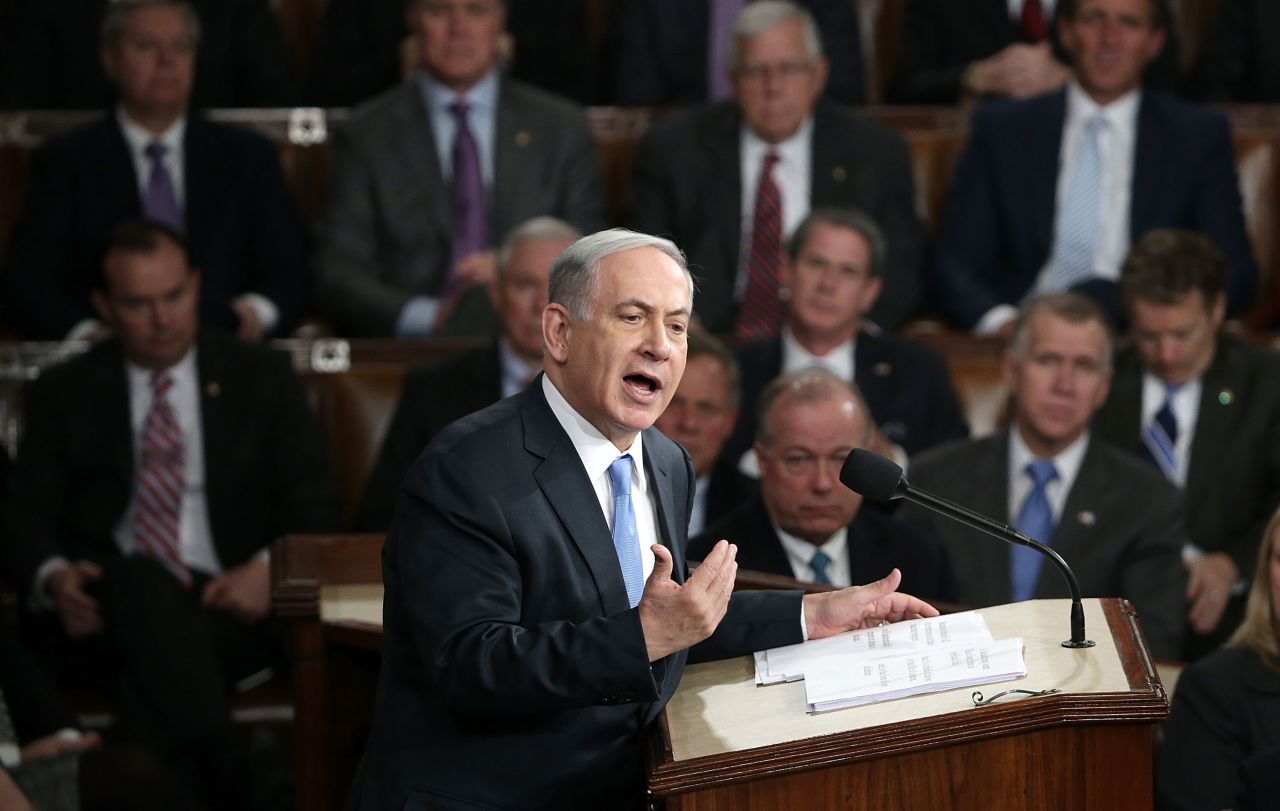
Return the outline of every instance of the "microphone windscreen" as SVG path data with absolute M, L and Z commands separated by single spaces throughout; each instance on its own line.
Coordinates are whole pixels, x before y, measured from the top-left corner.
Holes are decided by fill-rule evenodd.
M 864 449 L 854 449 L 847 457 L 842 467 L 840 480 L 848 488 L 874 501 L 889 501 L 902 496 L 903 470 L 899 465 L 889 459 Z

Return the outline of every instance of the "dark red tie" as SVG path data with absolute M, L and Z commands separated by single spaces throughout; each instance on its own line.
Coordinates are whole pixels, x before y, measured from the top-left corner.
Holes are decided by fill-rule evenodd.
M 779 159 L 775 152 L 771 151 L 764 156 L 757 188 L 745 291 L 738 314 L 736 329 L 738 336 L 747 339 L 777 336 L 779 331 L 783 309 L 779 294 L 780 267 L 782 260 L 782 225 L 780 192 L 771 172 Z
M 185 449 L 182 434 L 172 406 L 166 396 L 175 382 L 169 374 L 158 372 L 152 376 L 153 398 L 143 426 L 134 521 L 134 537 L 137 551 L 157 559 L 185 586 L 191 586 L 191 574 L 181 560 L 179 549 L 181 511 L 185 477 Z
M 1044 16 L 1044 11 L 1040 0 L 1024 0 L 1018 28 L 1018 36 L 1022 41 L 1030 43 L 1037 43 L 1044 40 L 1048 37 L 1048 28 Z

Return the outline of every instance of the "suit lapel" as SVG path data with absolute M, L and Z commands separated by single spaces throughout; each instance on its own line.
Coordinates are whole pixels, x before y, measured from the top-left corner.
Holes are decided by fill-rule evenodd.
M 236 509 L 233 494 L 235 490 L 234 482 L 230 478 L 230 466 L 236 416 L 230 408 L 235 397 L 228 397 L 227 387 L 233 384 L 223 357 L 214 343 L 202 337 L 197 343 L 197 378 L 204 459 L 205 492 L 207 501 L 207 511 L 215 544 L 224 536 L 217 525 L 219 518 Z
M 1060 91 L 1036 106 L 1037 114 L 1025 148 L 1029 150 L 1029 187 L 1031 199 L 1027 201 L 1027 210 L 1032 213 L 1032 233 L 1037 247 L 1036 254 L 1048 257 L 1052 249 L 1054 222 L 1057 207 L 1056 196 L 1062 145 L 1062 135 L 1065 118 L 1066 102 L 1065 91 Z
M 838 131 L 831 123 L 833 108 L 825 102 L 820 102 L 815 109 L 811 149 L 811 176 L 810 199 L 814 206 L 858 199 L 857 190 L 875 188 L 875 182 L 871 175 L 877 169 L 864 160 L 850 164 L 840 157 L 849 151 L 848 133 Z
M 432 212 L 424 227 L 433 224 L 446 235 L 452 233 L 452 217 L 448 202 L 449 194 L 440 192 L 445 186 L 440 166 L 431 118 L 417 81 L 406 81 L 402 86 L 397 114 L 399 130 L 391 140 L 399 145 L 400 161 L 415 191 L 414 197 L 423 210 Z
M 1219 336 L 1214 360 L 1204 374 L 1198 413 L 1188 463 L 1188 476 L 1185 488 L 1187 514 L 1193 514 L 1200 498 L 1211 489 L 1209 479 L 1216 477 L 1221 469 L 1220 457 L 1221 449 L 1230 446 L 1229 440 L 1237 408 L 1234 404 L 1242 400 L 1242 392 L 1233 390 L 1233 383 L 1237 384 L 1246 377 L 1235 368 L 1229 341 Z
M 183 173 L 185 186 L 184 199 L 184 220 L 189 241 L 194 249 L 201 244 L 207 227 L 219 221 L 218 211 L 225 209 L 219 196 L 225 184 L 218 182 L 218 175 L 224 170 L 212 147 L 211 136 L 205 123 L 196 116 L 189 116 L 184 137 Z M 194 253 L 203 253 L 197 249 Z
M 95 390 L 101 392 L 103 396 L 95 403 L 107 438 L 112 469 L 118 478 L 125 486 L 123 492 L 129 493 L 133 491 L 135 471 L 134 467 L 133 434 L 129 387 L 123 357 L 118 343 L 112 342 L 104 352 L 93 373 L 98 380 Z
M 1096 536 L 1099 514 L 1104 510 L 1109 484 L 1114 478 L 1100 447 L 1100 439 L 1094 438 L 1090 441 L 1053 533 L 1052 547 L 1069 563 L 1085 559 L 1084 551 L 1099 541 Z M 1045 560 L 1036 589 L 1037 594 L 1044 592 L 1044 584 L 1060 576 L 1051 570 L 1056 567 L 1050 562 Z
M 520 406 L 524 428 L 525 450 L 543 461 L 534 468 L 534 477 L 550 505 L 583 558 L 600 595 L 602 612 L 606 615 L 627 611 L 630 607 L 622 574 L 611 540 L 611 533 L 577 452 L 541 393 L 541 375 L 521 396 Z
M 543 183 L 538 174 L 545 161 L 533 158 L 540 153 L 541 146 L 532 128 L 526 126 L 524 112 L 519 97 L 510 92 L 508 82 L 500 80 L 499 101 L 496 120 L 494 151 L 495 171 L 490 237 L 495 244 L 500 241 L 505 231 L 519 224 L 521 219 L 520 196 L 525 190 L 540 187 Z
M 1011 511 L 1008 502 L 1008 485 L 1010 473 L 1008 466 L 1008 449 L 1009 437 L 1007 429 L 985 444 L 982 455 L 977 459 L 972 474 L 970 495 L 965 503 L 977 512 L 1005 522 Z M 1010 594 L 1010 546 L 984 534 L 970 552 L 981 562 L 976 568 L 984 581 L 978 593 L 1002 595 L 1006 603 Z
M 661 453 L 656 446 L 660 436 L 656 429 L 647 429 L 644 438 L 644 455 L 650 490 L 656 500 L 659 535 L 658 541 L 672 553 L 674 577 L 679 583 L 685 579 L 685 567 L 684 552 L 686 548 L 687 526 L 682 529 L 679 525 L 685 518 L 684 514 L 677 515 L 675 493 L 671 467 L 677 462 L 667 454 Z
M 737 272 L 742 234 L 741 216 L 743 195 L 751 191 L 743 188 L 741 176 L 741 156 L 738 114 L 731 108 L 722 104 L 711 118 L 703 148 L 703 156 L 712 168 L 708 176 L 714 179 L 715 187 L 704 190 L 708 204 L 712 228 L 718 239 L 723 256 L 728 260 L 725 271 L 731 281 Z
M 1161 134 L 1160 115 L 1150 93 L 1145 93 L 1141 100 L 1135 135 L 1134 162 L 1131 184 L 1129 234 L 1131 241 L 1136 242 L 1140 236 L 1155 227 L 1167 224 L 1157 217 L 1156 209 L 1163 196 L 1164 180 L 1170 168 L 1170 158 L 1165 154 L 1169 139 Z

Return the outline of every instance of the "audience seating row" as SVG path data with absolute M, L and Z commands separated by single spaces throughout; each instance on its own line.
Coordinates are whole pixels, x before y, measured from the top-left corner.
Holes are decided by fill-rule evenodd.
M 1222 108 L 1231 122 L 1247 219 L 1262 273 L 1257 305 L 1245 321 L 1252 328 L 1273 325 L 1280 315 L 1280 106 L 1230 106 Z M 345 118 L 346 110 L 295 109 L 219 110 L 210 113 L 214 119 L 245 125 L 272 139 L 278 146 L 291 191 L 305 217 L 313 222 L 325 204 L 325 190 L 330 161 L 330 129 Z M 864 111 L 901 132 L 911 148 L 919 214 L 930 230 L 939 218 L 949 180 L 967 138 L 968 112 L 960 107 L 869 107 Z M 97 114 L 88 112 L 58 113 L 34 111 L 0 115 L 0 258 L 19 212 L 25 189 L 31 152 L 45 137 L 83 123 Z M 601 159 L 608 213 L 614 222 L 624 222 L 632 160 L 640 139 L 651 122 L 665 111 L 651 108 L 590 108 L 588 118 Z

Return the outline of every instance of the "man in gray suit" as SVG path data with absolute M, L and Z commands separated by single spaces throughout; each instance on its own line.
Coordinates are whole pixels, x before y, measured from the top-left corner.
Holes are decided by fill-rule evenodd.
M 1023 533 L 1052 546 L 1072 566 L 1085 596 L 1125 597 L 1137 607 L 1152 653 L 1165 658 L 1180 658 L 1186 576 L 1180 559 L 1184 538 L 1180 492 L 1155 470 L 1089 433 L 1089 420 L 1106 399 L 1112 376 L 1112 348 L 1107 318 L 1096 304 L 1077 294 L 1055 294 L 1032 299 L 1021 309 L 1005 360 L 1005 376 L 1014 400 L 1011 428 L 984 439 L 959 441 L 927 452 L 912 460 L 912 483 L 1017 527 Z M 1006 544 L 909 504 L 902 517 L 936 533 L 949 545 L 961 604 L 987 606 L 1037 598 L 1068 597 L 1065 580 L 1031 550 Z
M 328 209 L 319 232 L 315 295 L 317 309 L 346 334 L 404 337 L 496 331 L 497 325 L 482 289 L 494 276 L 493 243 L 517 224 L 539 215 L 555 215 L 587 233 L 603 226 L 602 197 L 596 154 L 582 113 L 568 102 L 502 76 L 496 66 L 505 19 L 503 0 L 408 0 L 405 16 L 424 67 L 412 77 L 356 109 L 347 125 L 337 131 Z

